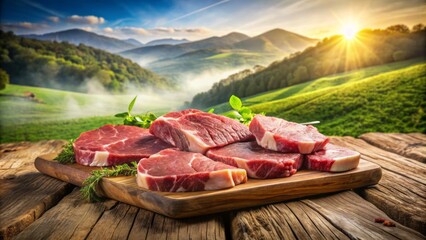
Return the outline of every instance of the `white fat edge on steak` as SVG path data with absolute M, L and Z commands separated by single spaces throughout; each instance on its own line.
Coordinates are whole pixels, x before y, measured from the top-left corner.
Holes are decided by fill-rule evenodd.
M 181 130 L 186 137 L 189 143 L 188 150 L 192 152 L 195 152 L 204 154 L 206 150 L 207 150 L 212 146 L 207 145 L 205 142 L 198 140 L 202 138 L 195 136 L 196 131 L 181 129 Z
M 248 176 L 252 177 L 256 176 L 256 172 L 252 171 L 248 166 L 247 164 L 247 160 L 241 158 L 235 157 L 234 156 L 234 160 L 237 164 L 236 168 L 237 167 L 241 169 L 245 169 L 247 173 Z
M 95 154 L 93 161 L 90 164 L 90 166 L 106 166 L 108 165 L 108 161 L 107 161 L 109 156 L 109 152 L 105 151 L 96 151 Z
M 311 141 L 307 141 L 305 142 L 298 142 L 298 147 L 299 153 L 303 154 L 307 154 L 312 153 L 315 147 L 315 145 L 316 143 Z
M 258 140 L 259 145 L 260 145 L 265 148 L 272 150 L 277 151 L 277 146 L 276 142 L 274 138 L 274 134 L 272 132 L 266 131 L 261 140 L 260 139 L 260 143 Z
M 353 155 L 337 158 L 333 158 L 334 162 L 331 167 L 330 170 L 330 172 L 340 172 L 345 171 L 356 168 L 358 166 L 360 158 L 360 153 L 354 152 L 354 154 Z M 326 150 L 329 151 L 334 151 L 339 152 L 338 150 Z
M 204 189 L 205 190 L 214 190 L 228 188 L 234 187 L 237 184 L 233 181 L 232 170 L 228 169 L 222 169 L 224 170 L 213 171 L 209 173 L 209 178 L 207 182 L 205 182 Z M 241 170 L 245 171 L 242 169 L 241 169 Z

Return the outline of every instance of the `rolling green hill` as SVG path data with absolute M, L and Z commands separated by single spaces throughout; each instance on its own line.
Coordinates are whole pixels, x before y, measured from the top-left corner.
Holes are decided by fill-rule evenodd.
M 250 106 L 254 112 L 264 112 L 270 116 L 275 116 L 297 122 L 305 122 L 317 120 L 322 122 L 317 126 L 320 131 L 328 135 L 344 135 L 357 136 L 366 132 L 426 132 L 426 116 L 425 112 L 426 104 L 426 64 L 424 60 L 420 62 L 417 60 L 375 67 L 320 79 L 244 99 L 244 104 Z M 229 110 L 223 105 L 215 106 L 216 112 Z
M 394 32 L 387 30 L 364 30 L 359 33 L 357 38 L 351 41 L 346 40 L 341 36 L 335 36 L 324 39 L 316 45 L 282 60 L 273 63 L 263 70 L 239 80 L 229 84 L 218 84 L 213 86 L 210 90 L 198 94 L 194 96 L 191 106 L 197 108 L 203 108 L 224 102 L 233 94 L 242 97 L 246 97 L 275 89 L 279 89 L 338 73 L 346 72 L 372 66 L 378 66 L 387 63 L 395 62 L 425 56 L 426 52 L 425 40 L 426 38 L 426 30 L 408 33 Z
M 6 33 L 0 30 L 0 68 L 4 69 L 10 77 L 10 82 L 14 84 L 44 87 L 82 92 L 97 91 L 104 91 L 121 92 L 125 91 L 129 88 L 135 89 L 139 88 L 152 87 L 161 89 L 174 87 L 168 80 L 148 70 L 142 68 L 135 63 L 120 56 L 109 53 L 105 51 L 86 46 L 81 44 L 77 46 L 66 42 L 53 42 L 30 39 L 16 36 L 10 32 Z M 92 84 L 96 86 L 91 88 Z

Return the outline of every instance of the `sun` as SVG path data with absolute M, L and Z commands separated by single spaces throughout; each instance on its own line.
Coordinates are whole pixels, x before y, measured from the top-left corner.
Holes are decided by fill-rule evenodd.
M 354 23 L 348 23 L 343 26 L 341 30 L 342 35 L 344 36 L 346 40 L 353 40 L 356 36 L 358 32 L 358 28 L 356 24 Z

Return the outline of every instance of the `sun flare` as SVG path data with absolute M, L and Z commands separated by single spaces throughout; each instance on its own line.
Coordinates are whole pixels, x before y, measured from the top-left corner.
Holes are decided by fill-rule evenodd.
M 358 30 L 358 29 L 357 25 L 353 23 L 350 23 L 343 26 L 341 31 L 343 36 L 344 36 L 346 40 L 352 40 L 356 37 Z

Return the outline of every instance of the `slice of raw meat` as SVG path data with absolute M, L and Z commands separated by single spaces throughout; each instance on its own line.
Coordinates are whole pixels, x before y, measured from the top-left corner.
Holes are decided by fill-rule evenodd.
M 246 170 L 233 167 L 220 162 L 217 162 L 199 153 L 186 152 L 175 149 L 167 149 L 153 155 L 148 158 L 141 159 L 138 165 L 137 184 L 141 187 L 155 191 L 174 192 L 183 192 L 209 190 L 214 190 L 230 188 L 247 181 Z
M 106 125 L 97 129 L 85 132 L 80 135 L 73 144 L 76 162 L 83 165 L 96 166 L 108 166 L 131 162 L 134 161 L 138 161 L 142 158 L 147 157 L 164 149 L 173 147 L 149 133 L 149 130 L 134 126 L 116 125 Z
M 185 151 L 204 153 L 210 148 L 222 146 L 235 142 L 248 140 L 253 137 L 247 126 L 244 125 L 235 120 L 222 116 L 193 109 L 176 112 L 172 112 L 160 117 L 151 124 L 150 132 L 164 141 Z
M 336 172 L 348 171 L 357 167 L 359 163 L 360 157 L 360 153 L 349 149 L 331 144 L 327 144 L 324 149 L 314 153 L 310 155 L 306 155 L 305 165 L 307 169 L 315 170 L 319 171 Z
M 258 179 L 275 178 L 288 177 L 294 174 L 302 166 L 303 160 L 303 155 L 296 153 L 282 153 L 269 150 L 262 148 L 254 141 L 250 142 L 240 142 L 231 144 L 223 147 L 211 149 L 207 152 L 207 156 L 214 160 L 222 162 L 229 165 L 244 169 L 247 171 L 247 175 L 251 178 L 260 178 Z
M 329 138 L 319 133 L 315 127 L 308 125 L 308 126 L 284 120 L 279 118 L 263 116 L 264 115 L 256 115 L 250 124 L 250 130 L 256 138 L 257 143 L 264 148 L 276 151 L 285 152 L 289 152 L 307 154 L 320 150 L 329 142 Z

